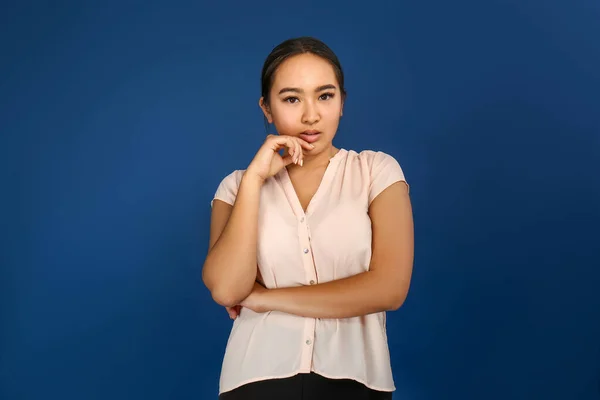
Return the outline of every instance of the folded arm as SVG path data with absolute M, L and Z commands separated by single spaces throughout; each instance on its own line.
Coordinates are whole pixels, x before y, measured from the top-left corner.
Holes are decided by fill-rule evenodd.
M 257 275 L 256 266 L 256 257 L 258 222 L 259 199 L 262 182 L 251 176 L 244 175 L 239 186 L 239 190 L 233 206 L 215 199 L 211 215 L 209 250 L 202 271 L 202 279 L 214 299 L 218 304 L 228 307 L 233 307 L 245 298 L 251 293 Z
M 314 285 L 288 288 L 266 289 L 257 284 L 253 293 L 246 302 L 247 306 L 263 311 L 279 311 L 304 317 L 323 318 L 345 318 L 385 311 L 397 310 L 404 302 L 408 293 L 412 272 L 414 252 L 414 240 L 412 210 L 407 185 L 401 181 L 390 186 L 374 199 L 369 209 L 369 213 L 372 221 L 372 255 L 369 271 L 346 278 Z

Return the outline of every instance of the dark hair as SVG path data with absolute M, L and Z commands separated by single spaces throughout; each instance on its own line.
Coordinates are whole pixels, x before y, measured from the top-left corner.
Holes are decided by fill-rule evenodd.
M 293 56 L 302 54 L 311 53 L 324 59 L 331 64 L 339 84 L 343 100 L 347 94 L 344 85 L 344 74 L 340 63 L 335 53 L 323 42 L 313 37 L 299 37 L 286 40 L 275 47 L 267 57 L 264 63 L 261 76 L 261 94 L 264 99 L 264 104 L 269 105 L 270 97 L 270 92 L 274 79 L 275 73 L 280 65 L 287 59 Z

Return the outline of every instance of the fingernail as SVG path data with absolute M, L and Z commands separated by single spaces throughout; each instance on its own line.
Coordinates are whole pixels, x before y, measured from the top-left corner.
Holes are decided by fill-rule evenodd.
M 303 166 L 303 160 L 300 160 L 300 166 Z

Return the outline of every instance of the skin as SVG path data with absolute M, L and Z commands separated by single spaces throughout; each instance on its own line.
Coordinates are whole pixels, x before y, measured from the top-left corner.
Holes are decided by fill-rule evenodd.
M 309 54 L 302 54 L 286 60 L 277 70 L 271 91 L 269 105 L 265 104 L 263 96 L 259 100 L 259 104 L 265 116 L 269 122 L 274 124 L 277 131 L 280 135 L 288 135 L 292 137 L 299 137 L 301 133 L 307 130 L 317 130 L 321 132 L 319 140 L 314 143 L 315 149 L 303 152 L 303 168 L 296 164 L 288 166 L 289 175 L 295 175 L 299 169 L 309 172 L 314 169 L 328 163 L 330 158 L 339 150 L 334 147 L 332 142 L 336 134 L 343 111 L 343 96 L 341 92 L 332 66 L 326 61 L 319 57 Z
M 230 317 L 236 319 L 244 306 L 256 312 L 278 311 L 305 317 L 324 318 L 345 318 L 399 309 L 407 297 L 412 273 L 414 246 L 412 209 L 407 186 L 404 182 L 398 182 L 385 189 L 371 204 L 368 211 L 372 222 L 372 256 L 368 271 L 340 280 L 307 286 L 270 289 L 264 287 L 256 270 L 256 259 L 245 258 L 243 288 L 234 299 L 218 302 L 225 305 Z M 242 183 L 247 188 L 241 189 L 238 195 L 255 196 L 262 181 L 286 167 L 300 201 L 305 208 L 319 185 L 330 159 L 338 150 L 332 144 L 342 115 L 344 103 L 333 68 L 327 61 L 311 54 L 304 54 L 287 59 L 277 70 L 271 91 L 269 105 L 261 97 L 259 104 L 268 121 L 274 124 L 280 136 L 276 138 L 269 136 L 248 168 Z M 226 231 L 223 226 L 231 226 L 227 219 L 235 213 L 228 204 L 215 201 L 215 211 L 219 215 L 211 227 L 211 247 L 220 240 L 218 236 Z M 302 140 L 300 134 L 308 129 L 322 132 L 312 147 Z M 242 198 L 240 207 L 246 207 L 248 212 L 247 223 L 257 210 Z M 235 276 L 233 270 L 221 271 L 219 277 L 212 282 L 226 282 L 225 277 Z M 251 258 L 256 248 L 255 241 L 240 238 L 246 244 Z M 230 240 L 223 241 L 233 247 L 233 234 L 229 232 Z M 286 149 L 282 158 L 275 152 L 282 148 Z M 212 267 L 212 275 L 217 276 L 217 267 Z M 251 228 L 256 229 L 256 220 L 253 218 Z M 222 260 L 221 266 L 235 259 Z M 226 250 L 219 252 L 224 259 Z M 242 210 L 237 217 L 241 221 Z

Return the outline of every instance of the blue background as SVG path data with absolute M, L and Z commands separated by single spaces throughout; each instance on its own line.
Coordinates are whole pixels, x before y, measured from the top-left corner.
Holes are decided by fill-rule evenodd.
M 291 36 L 314 35 L 329 44 L 343 61 L 349 94 L 336 145 L 353 150 L 383 150 L 398 158 L 410 182 L 416 225 L 416 255 L 414 279 L 408 300 L 400 311 L 388 314 L 389 338 L 397 390 L 394 399 L 598 399 L 600 394 L 600 46 L 600 4 L 596 1 L 455 1 L 432 0 L 415 2 L 243 2 L 203 5 L 199 2 L 2 2 L 0 16 L 0 169 L 2 183 L 0 313 L 0 399 L 216 399 L 221 361 L 231 323 L 224 309 L 213 303 L 199 276 L 208 243 L 210 200 L 220 180 L 234 169 L 245 168 L 266 134 L 258 104 L 260 67 L 272 47 Z

